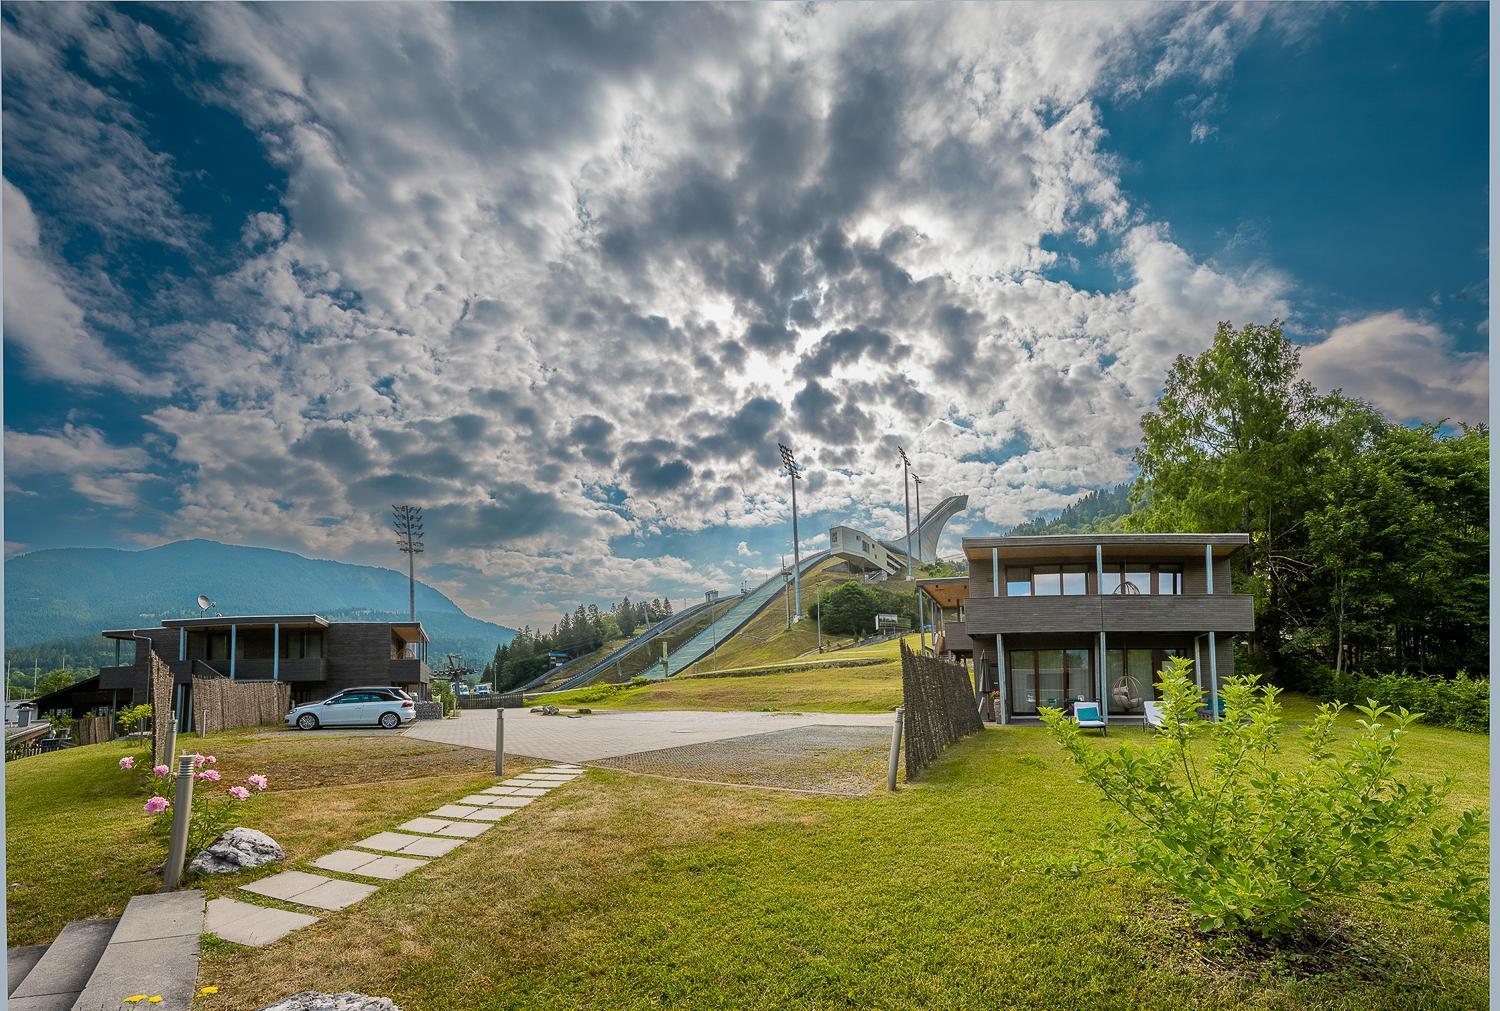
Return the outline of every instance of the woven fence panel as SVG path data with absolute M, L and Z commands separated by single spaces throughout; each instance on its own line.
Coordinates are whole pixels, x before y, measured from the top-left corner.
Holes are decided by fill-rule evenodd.
M 291 708 L 291 688 L 287 683 L 261 681 L 255 682 L 233 681 L 221 678 L 194 678 L 192 697 L 200 732 L 209 733 L 222 730 L 278 724 Z
M 151 703 L 153 711 L 152 722 L 153 731 L 152 744 L 153 765 L 169 763 L 166 753 L 170 722 L 173 716 L 173 696 L 174 680 L 172 672 L 153 650 L 148 652 L 151 671 Z
M 961 665 L 913 652 L 903 642 L 901 646 L 906 774 L 908 780 L 931 764 L 945 747 L 963 736 L 980 731 L 983 727 L 975 702 L 968 671 Z
M 74 739 L 78 745 L 88 745 L 106 742 L 111 739 L 111 716 L 94 716 L 81 719 L 77 721 L 74 727 Z

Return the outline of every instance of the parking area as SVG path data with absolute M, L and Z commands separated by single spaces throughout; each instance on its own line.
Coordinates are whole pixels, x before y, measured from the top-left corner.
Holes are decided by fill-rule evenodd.
M 552 761 L 595 765 L 696 780 L 840 793 L 861 793 L 882 774 L 893 714 L 768 713 L 762 712 L 597 712 L 579 717 L 549 716 L 522 709 L 505 710 L 505 753 Z M 404 731 L 407 736 L 494 751 L 496 717 L 493 710 L 465 710 L 455 719 L 416 722 Z

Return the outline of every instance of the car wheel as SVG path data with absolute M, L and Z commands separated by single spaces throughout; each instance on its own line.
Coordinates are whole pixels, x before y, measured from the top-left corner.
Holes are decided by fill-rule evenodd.
M 379 720 L 379 725 L 387 729 L 393 729 L 399 726 L 400 722 L 400 718 L 395 712 L 387 712 L 382 714 Z
M 317 729 L 319 726 L 319 721 L 317 717 L 310 713 L 305 713 L 298 717 L 297 722 L 298 728 L 305 731 Z

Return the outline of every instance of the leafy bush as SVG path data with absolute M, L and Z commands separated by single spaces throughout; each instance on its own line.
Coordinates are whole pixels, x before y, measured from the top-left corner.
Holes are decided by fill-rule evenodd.
M 121 731 L 126 734 L 130 734 L 143 727 L 144 723 L 153 716 L 153 707 L 147 703 L 135 706 L 121 709 L 117 711 L 117 721 Z
M 1398 778 L 1400 742 L 1415 716 L 1376 705 L 1359 706 L 1358 730 L 1341 758 L 1332 739 L 1342 704 L 1323 704 L 1305 732 L 1308 754 L 1300 759 L 1282 754 L 1280 690 L 1251 676 L 1231 677 L 1221 686 L 1226 718 L 1213 723 L 1198 719 L 1203 692 L 1190 680 L 1191 661 L 1173 657 L 1160 678 L 1166 727 L 1147 746 L 1098 747 L 1084 737 L 1077 722 L 1055 709 L 1042 710 L 1045 725 L 1094 787 L 1120 812 L 1109 816 L 1089 863 L 1133 866 L 1183 900 L 1201 930 L 1225 928 L 1271 938 L 1288 936 L 1305 925 L 1307 916 L 1336 900 L 1373 899 L 1403 906 L 1431 905 L 1462 927 L 1487 920 L 1488 902 L 1483 848 L 1484 816 L 1470 809 L 1450 823 L 1439 811 L 1447 787 Z
M 1471 677 L 1464 671 L 1449 679 L 1409 675 L 1400 673 L 1368 674 L 1346 671 L 1336 674 L 1326 668 L 1313 676 L 1312 689 L 1321 697 L 1348 703 L 1377 698 L 1387 705 L 1406 708 L 1418 713 L 1420 722 L 1478 733 L 1489 733 L 1489 681 Z
M 195 754 L 193 760 L 195 781 L 187 837 L 187 853 L 189 858 L 213 842 L 238 819 L 237 810 L 239 804 L 268 788 L 268 778 L 258 773 L 247 777 L 245 785 L 229 786 L 221 794 L 214 789 L 222 780 L 217 770 L 212 768 L 216 763 L 216 756 Z M 142 810 L 153 818 L 152 829 L 163 845 L 168 845 L 170 839 L 176 786 L 175 768 L 168 764 L 160 764 L 148 770 L 145 765 L 148 758 L 143 755 L 124 758 L 120 763 L 120 770 L 134 773 L 143 792 L 150 794 Z
M 451 682 L 435 679 L 431 685 L 431 692 L 433 699 L 442 705 L 442 711 L 445 718 L 452 712 L 459 708 L 456 693 Z

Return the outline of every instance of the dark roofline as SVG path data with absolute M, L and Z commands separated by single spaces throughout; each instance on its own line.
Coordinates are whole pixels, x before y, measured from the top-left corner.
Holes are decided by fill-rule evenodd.
M 1206 546 L 1231 549 L 1221 554 L 1229 554 L 1249 544 L 1249 535 L 1245 533 L 1216 532 L 1212 533 L 1116 533 L 1039 535 L 1035 536 L 1009 535 L 963 538 L 962 545 L 965 551 L 995 548 L 1079 547 L 1098 544 L 1107 547 Z
M 173 628 L 184 627 L 188 628 L 211 627 L 218 625 L 230 625 L 247 626 L 280 624 L 285 625 L 314 625 L 325 629 L 331 623 L 317 614 L 299 614 L 297 615 L 238 615 L 207 617 L 163 619 L 160 623 L 162 627 Z

